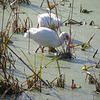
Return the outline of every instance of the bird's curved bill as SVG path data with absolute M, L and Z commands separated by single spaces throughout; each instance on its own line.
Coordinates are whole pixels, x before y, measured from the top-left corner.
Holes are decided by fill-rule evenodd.
M 74 53 L 75 51 L 74 46 L 71 40 L 72 39 L 68 37 L 70 36 L 66 36 L 66 38 L 72 46 L 73 50 Z

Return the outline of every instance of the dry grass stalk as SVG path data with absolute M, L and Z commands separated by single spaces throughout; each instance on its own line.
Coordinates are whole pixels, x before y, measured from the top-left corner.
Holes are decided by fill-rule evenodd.
M 2 72 L 4 73 L 0 74 L 0 91 L 1 89 L 0 94 L 2 94 L 1 98 L 3 98 L 3 100 L 6 95 L 7 94 L 11 94 L 9 95 L 14 94 L 15 94 L 15 98 L 20 92 L 21 94 L 22 90 L 19 85 L 18 79 L 13 77 L 15 76 L 13 75 L 12 74 L 11 68 L 14 67 L 15 69 L 14 63 L 15 65 L 15 61 L 16 60 L 12 61 L 11 56 L 11 54 L 7 55 L 8 56 L 3 55 L 4 59 L 5 57 L 5 62 L 9 63 L 7 65 L 9 64 L 9 69 L 7 72 L 6 68 L 5 70 L 3 65 Z
M 55 78 L 49 83 L 51 87 L 54 86 L 62 88 L 66 87 L 65 86 L 65 75 L 60 74 L 59 76 Z M 54 82 L 55 81 L 57 82 Z
M 98 81 L 98 79 L 93 77 L 90 73 L 91 72 L 87 72 L 86 78 L 86 80 L 88 75 L 89 84 L 90 83 L 91 84 L 95 84 L 96 91 L 94 92 L 98 93 L 99 92 L 100 94 L 100 78 Z
M 5 3 L 3 0 L 2 5 L 3 12 L 2 19 L 2 26 L 0 34 L 0 67 L 2 70 L 2 74 L 0 74 L 0 91 L 1 89 L 0 93 L 2 94 L 1 98 L 2 96 L 3 100 L 7 93 L 8 94 L 15 94 L 17 97 L 18 93 L 21 93 L 22 92 L 22 88 L 19 87 L 18 79 L 13 77 L 11 70 L 12 67 L 15 68 L 15 61 L 17 60 L 12 59 L 12 58 L 11 54 L 8 54 L 7 44 L 8 44 L 9 39 L 9 35 L 11 27 L 11 20 L 14 18 L 10 19 L 12 12 L 11 10 L 11 12 L 6 26 L 4 30 L 4 26 L 3 28 L 4 24 L 4 14 L 6 7 L 6 6 L 8 2 L 9 1 L 5 1 Z M 9 67 L 9 73 L 6 69 L 6 67 Z
M 83 43 L 81 50 L 85 51 L 86 47 L 88 46 L 90 42 L 93 38 L 95 34 L 88 40 L 88 42 L 84 44 Z

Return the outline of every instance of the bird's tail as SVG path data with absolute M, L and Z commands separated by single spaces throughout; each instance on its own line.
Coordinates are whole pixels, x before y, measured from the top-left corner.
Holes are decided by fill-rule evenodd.
M 24 32 L 24 37 L 29 38 L 29 32 L 28 30 L 25 34 Z

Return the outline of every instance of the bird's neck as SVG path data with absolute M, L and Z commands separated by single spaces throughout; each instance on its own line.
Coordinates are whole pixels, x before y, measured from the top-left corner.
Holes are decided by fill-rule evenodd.
M 60 44 L 62 45 L 63 44 L 65 39 L 63 35 L 64 34 L 60 34 L 59 36 Z

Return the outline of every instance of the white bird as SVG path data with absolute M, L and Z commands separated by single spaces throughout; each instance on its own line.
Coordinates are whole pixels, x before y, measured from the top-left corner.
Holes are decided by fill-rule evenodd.
M 57 47 L 61 46 L 65 39 L 67 39 L 69 41 L 70 40 L 68 34 L 64 32 L 63 32 L 59 35 L 53 30 L 45 27 L 42 27 L 38 28 L 32 28 L 26 31 L 28 32 L 24 34 L 24 37 L 30 38 L 29 37 L 35 41 L 35 42 L 39 44 L 39 46 L 36 50 L 35 52 L 36 54 L 38 50 L 41 46 L 46 47 Z M 73 45 L 71 41 L 70 42 L 73 48 Z
M 55 14 L 51 13 L 42 13 L 44 14 L 40 14 L 37 16 L 38 22 L 37 28 L 40 27 L 46 27 L 51 28 L 49 27 L 55 26 L 56 28 L 60 26 L 62 26 L 61 20 L 58 18 L 57 17 Z

